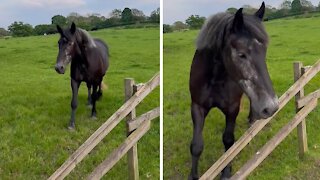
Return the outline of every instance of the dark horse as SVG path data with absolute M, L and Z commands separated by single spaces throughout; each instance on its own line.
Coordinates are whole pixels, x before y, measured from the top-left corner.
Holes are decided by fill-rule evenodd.
M 278 108 L 278 100 L 273 89 L 265 61 L 268 38 L 263 26 L 262 21 L 265 9 L 264 2 L 259 9 L 254 15 L 244 15 L 241 8 L 234 15 L 227 13 L 223 13 L 217 14 L 207 20 L 203 26 L 198 37 L 197 46 L 191 67 L 189 87 L 192 101 L 191 108 L 191 112 L 193 123 L 193 138 L 190 146 L 190 150 L 192 155 L 192 167 L 189 179 L 198 179 L 198 161 L 204 146 L 202 134 L 205 119 L 211 108 L 217 107 L 224 113 L 226 121 L 226 126 L 222 138 L 226 151 L 234 144 L 234 135 L 235 121 L 238 114 L 242 94 L 244 93 L 249 97 L 250 105 L 249 122 L 252 123 L 256 120 L 260 119 L 267 118 L 274 114 Z M 222 172 L 222 179 L 231 177 L 231 165 L 229 164 Z
M 64 74 L 67 65 L 71 62 L 71 70 L 70 74 L 71 78 L 72 98 L 71 105 L 72 110 L 70 122 L 69 129 L 75 129 L 75 114 L 78 102 L 77 103 L 78 90 L 80 85 L 82 81 L 86 82 L 88 90 L 88 105 L 92 105 L 92 111 L 91 115 L 94 119 L 96 116 L 96 102 L 102 94 L 102 81 L 105 74 L 109 66 L 108 49 L 107 45 L 101 40 L 97 39 L 93 39 L 86 31 L 75 27 L 77 26 L 72 22 L 71 28 L 63 30 L 58 24 L 57 29 L 60 34 L 60 38 L 58 42 L 59 46 L 59 51 L 56 64 L 54 69 L 60 74 Z M 92 95 L 91 92 L 91 87 L 92 89 Z

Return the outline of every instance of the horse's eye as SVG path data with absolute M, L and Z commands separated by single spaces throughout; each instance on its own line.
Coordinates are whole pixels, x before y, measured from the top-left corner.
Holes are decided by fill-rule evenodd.
M 238 57 L 240 57 L 242 59 L 246 59 L 246 55 L 243 53 L 238 53 Z

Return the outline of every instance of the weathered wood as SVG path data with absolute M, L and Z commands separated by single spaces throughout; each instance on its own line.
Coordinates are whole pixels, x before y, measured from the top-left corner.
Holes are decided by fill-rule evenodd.
M 306 125 L 305 120 L 302 120 L 300 124 L 297 127 L 298 139 L 299 153 L 299 157 L 303 157 L 304 153 L 308 150 L 307 142 L 307 138 Z M 295 83 L 303 74 L 302 69 L 303 65 L 302 62 L 294 62 L 294 79 Z M 295 100 L 296 112 L 299 112 L 300 108 L 298 106 L 297 101 L 303 97 L 304 95 L 304 88 L 302 88 L 295 96 Z
M 228 149 L 210 168 L 204 173 L 200 179 L 204 180 L 205 179 L 213 179 L 225 168 L 227 164 L 229 164 L 236 155 L 244 148 L 261 129 L 280 111 L 297 92 L 299 91 L 319 72 L 320 68 L 320 60 L 319 60 L 304 74 L 300 77 L 300 79 L 293 84 L 279 99 L 279 109 L 273 116 L 263 120 L 259 120 L 254 123 L 240 138 L 240 139 L 233 144 L 233 146 Z
M 317 90 L 309 94 L 308 95 L 301 98 L 297 101 L 297 107 L 300 108 L 301 108 L 310 102 L 310 100 L 317 98 L 320 98 L 320 89 Z
M 305 66 L 301 68 L 301 70 L 303 73 L 301 74 L 303 74 L 309 70 L 312 66 Z
M 109 171 L 128 151 L 129 149 L 135 145 L 138 141 L 150 128 L 150 121 L 145 121 L 140 127 L 130 134 L 124 142 L 124 143 L 111 153 L 109 157 L 105 160 L 98 166 L 95 169 L 89 176 L 88 179 L 93 180 L 97 180 L 99 179 Z
M 133 86 L 133 90 L 136 92 L 140 90 L 144 85 L 144 83 L 140 83 L 138 84 L 134 84 Z
M 103 124 L 75 151 L 65 162 L 65 163 L 50 176 L 49 179 L 62 179 L 69 174 L 84 157 L 107 135 L 122 119 L 134 109 L 136 105 L 137 105 L 154 89 L 158 86 L 160 81 L 160 76 L 158 72 L 153 78 L 149 81 L 136 93 L 125 103 L 121 107 Z
M 251 159 L 237 172 L 235 174 L 230 180 L 234 180 L 245 179 L 262 161 L 280 144 L 290 133 L 298 124 L 302 122 L 309 113 L 316 107 L 317 103 L 317 99 L 313 99 L 310 103 L 300 110 L 292 120 L 285 126 L 270 140 L 256 153 L 252 159 Z
M 160 113 L 160 107 L 157 107 L 152 110 L 147 112 L 148 113 L 143 114 L 140 116 L 136 118 L 129 121 L 128 122 L 127 126 L 129 131 L 132 131 L 138 128 L 142 122 L 143 123 L 145 121 L 151 120 L 157 118 L 155 117 L 159 117 Z
M 128 164 L 129 179 L 132 180 L 138 180 L 139 178 L 138 158 L 138 153 L 137 144 L 134 144 L 131 149 L 130 148 L 127 154 Z M 134 80 L 131 78 L 126 78 L 124 82 L 125 84 L 125 101 L 129 100 L 135 92 L 137 92 L 138 91 L 134 90 Z M 128 122 L 133 120 L 136 116 L 136 113 L 135 108 L 127 115 L 126 120 L 127 118 L 127 133 L 128 137 L 130 135 L 132 131 L 130 130 L 129 129 Z

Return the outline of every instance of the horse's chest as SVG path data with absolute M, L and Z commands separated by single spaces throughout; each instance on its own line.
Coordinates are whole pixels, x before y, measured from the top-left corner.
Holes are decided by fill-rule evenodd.
M 89 81 L 91 79 L 90 74 L 88 70 L 85 65 L 79 65 L 77 66 L 75 67 L 77 68 L 72 68 L 71 70 L 71 74 L 72 78 L 78 81 Z

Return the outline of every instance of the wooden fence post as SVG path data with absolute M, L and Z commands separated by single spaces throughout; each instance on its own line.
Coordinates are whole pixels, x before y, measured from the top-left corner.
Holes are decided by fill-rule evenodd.
M 138 155 L 137 144 L 136 144 L 127 152 L 128 161 L 129 179 L 132 180 L 138 180 L 139 178 L 138 159 Z M 131 78 L 126 78 L 125 81 L 125 101 L 129 100 L 136 91 L 133 87 L 134 87 L 134 80 Z M 128 136 L 133 132 L 131 131 L 130 131 L 128 126 L 128 122 L 133 120 L 136 116 L 136 112 L 134 108 L 127 116 L 126 118 L 127 122 L 127 136 Z
M 308 151 L 307 140 L 306 123 L 304 118 L 299 124 L 297 127 L 298 138 L 299 148 L 299 157 L 302 158 L 305 152 Z M 294 62 L 294 82 L 295 82 L 305 73 L 303 69 L 303 66 L 302 62 Z M 295 102 L 296 110 L 297 114 L 299 112 L 301 108 L 298 107 L 298 100 L 302 98 L 304 95 L 304 88 L 302 88 L 295 96 Z

